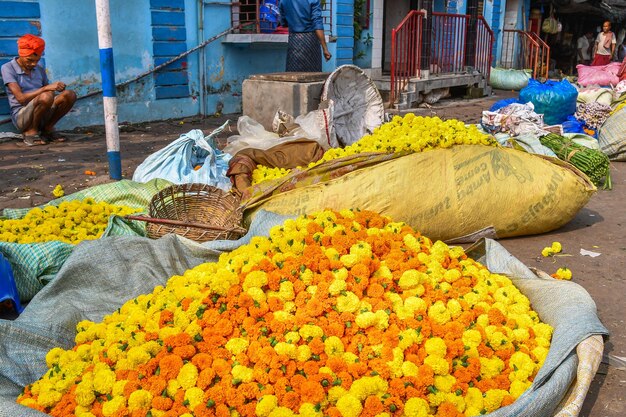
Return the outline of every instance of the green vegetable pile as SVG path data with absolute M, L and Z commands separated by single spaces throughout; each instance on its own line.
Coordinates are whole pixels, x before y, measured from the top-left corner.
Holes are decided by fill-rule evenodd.
M 570 163 L 587 175 L 594 185 L 598 186 L 604 183 L 603 189 L 612 189 L 610 174 L 610 162 L 608 157 L 603 152 L 580 145 L 564 137 L 550 133 L 540 138 L 540 142 L 545 146 L 551 149 L 557 156 L 560 159 Z

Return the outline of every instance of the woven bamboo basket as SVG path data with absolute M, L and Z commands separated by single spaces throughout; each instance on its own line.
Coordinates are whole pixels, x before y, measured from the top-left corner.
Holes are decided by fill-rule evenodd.
M 241 227 L 243 209 L 239 204 L 239 198 L 233 194 L 209 185 L 208 184 L 189 184 L 173 185 L 162 190 L 154 195 L 149 205 L 149 212 L 150 218 L 145 218 L 148 237 L 156 239 L 170 233 L 176 234 L 198 242 L 204 242 L 220 239 L 235 240 L 246 234 L 246 229 Z M 170 220 L 169 223 L 157 221 L 160 219 Z

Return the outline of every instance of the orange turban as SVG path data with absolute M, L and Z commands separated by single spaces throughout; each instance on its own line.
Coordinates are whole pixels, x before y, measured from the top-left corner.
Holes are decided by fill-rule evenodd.
M 26 34 L 18 39 L 17 43 L 18 45 L 18 56 L 23 57 L 28 56 L 32 54 L 42 55 L 45 48 L 45 41 L 41 38 L 30 34 Z

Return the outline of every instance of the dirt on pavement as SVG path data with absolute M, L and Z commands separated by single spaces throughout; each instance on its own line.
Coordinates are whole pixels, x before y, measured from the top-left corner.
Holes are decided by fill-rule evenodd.
M 583 286 L 596 302 L 600 319 L 610 332 L 610 336 L 605 342 L 605 358 L 592 384 L 580 415 L 592 417 L 622 417 L 626 415 L 626 370 L 607 365 L 609 355 L 626 358 L 626 328 L 624 324 L 626 312 L 626 280 L 623 276 L 626 266 L 626 208 L 626 163 L 612 163 L 613 191 L 599 190 L 573 220 L 558 230 L 539 235 L 499 240 L 510 252 L 528 266 L 540 269 L 550 274 L 565 266 L 573 271 L 573 281 Z M 0 209 L 32 207 L 45 203 L 52 199 L 52 190 L 58 183 L 64 187 L 66 194 L 109 181 L 104 128 L 99 126 L 67 131 L 68 142 L 27 148 L 18 140 L 0 140 Z M 230 119 L 233 130 L 222 132 L 220 140 L 234 134 L 239 114 L 205 118 L 191 118 L 120 126 L 120 139 L 123 176 L 130 179 L 135 169 L 146 157 L 192 129 L 201 129 L 208 133 Z M 478 123 L 482 110 L 488 109 L 493 102 L 503 98 L 516 97 L 517 93 L 499 91 L 494 95 L 482 99 L 466 100 L 444 100 L 430 108 L 419 109 L 416 113 L 424 115 L 436 115 L 442 118 L 455 118 L 471 123 Z M 562 242 L 563 253 L 555 257 L 545 258 L 540 255 L 542 249 L 554 241 Z M 582 249 L 600 254 L 594 257 L 580 255 Z M 96 176 L 86 175 L 84 171 L 94 171 Z

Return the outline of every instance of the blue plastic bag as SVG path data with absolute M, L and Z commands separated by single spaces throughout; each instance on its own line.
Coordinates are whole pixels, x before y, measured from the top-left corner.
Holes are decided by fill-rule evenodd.
M 266 0 L 259 6 L 260 20 L 260 31 L 263 33 L 270 33 L 274 32 L 278 24 L 280 14 L 277 0 Z
M 532 102 L 535 108 L 534 111 L 539 114 L 543 114 L 545 124 L 550 125 L 559 124 L 567 120 L 567 117 L 573 115 L 576 111 L 576 103 L 578 92 L 576 88 L 565 79 L 559 82 L 550 80 L 542 83 L 534 79 L 530 79 L 528 86 L 520 91 L 520 102 L 525 103 Z
M 489 110 L 489 111 L 494 112 L 511 104 L 519 104 L 520 102 L 518 99 L 514 98 L 511 98 L 507 99 L 503 99 L 498 101 L 493 104 Z
M 137 168 L 133 175 L 133 181 L 145 183 L 155 178 L 161 178 L 176 184 L 191 183 L 207 184 L 228 191 L 231 187 L 230 179 L 226 176 L 229 162 L 232 156 L 217 149 L 212 143 L 214 138 L 228 125 L 228 121 L 213 131 L 207 138 L 200 129 L 195 129 L 185 134 L 164 148 L 147 157 Z
M 568 116 L 567 120 L 562 123 L 563 131 L 565 133 L 585 133 L 584 129 L 583 129 L 585 125 L 584 121 L 580 121 L 573 116 Z
M 13 274 L 11 266 L 9 262 L 1 252 L 0 254 L 0 315 L 4 314 L 4 309 L 2 306 L 7 300 L 10 304 L 12 309 L 19 314 L 24 310 L 20 303 L 20 300 Z

